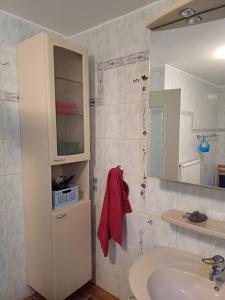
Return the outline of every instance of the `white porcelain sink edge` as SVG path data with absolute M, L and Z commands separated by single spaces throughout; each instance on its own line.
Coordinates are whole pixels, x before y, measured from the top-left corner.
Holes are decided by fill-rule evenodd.
M 179 284 L 186 286 L 189 281 L 194 282 L 194 281 L 202 283 L 204 282 L 204 286 L 206 285 L 209 291 L 214 293 L 213 283 L 209 281 L 208 276 L 210 270 L 210 266 L 204 265 L 202 262 L 201 257 L 182 251 L 174 249 L 167 247 L 159 247 L 151 250 L 139 258 L 133 265 L 129 273 L 129 282 L 132 290 L 135 296 L 139 300 L 162 300 L 154 295 L 154 299 L 152 299 L 150 295 L 149 288 L 151 275 L 158 271 L 162 271 L 159 278 L 163 278 L 165 274 L 169 275 L 171 272 L 176 275 L 178 279 L 177 282 L 179 282 L 179 278 L 183 278 L 187 282 L 180 282 Z M 195 291 L 190 292 L 195 294 L 199 292 L 195 286 Z M 220 294 L 216 296 L 218 299 L 222 299 Z M 186 299 L 192 299 L 191 295 L 190 297 Z M 180 299 L 179 297 L 176 299 Z

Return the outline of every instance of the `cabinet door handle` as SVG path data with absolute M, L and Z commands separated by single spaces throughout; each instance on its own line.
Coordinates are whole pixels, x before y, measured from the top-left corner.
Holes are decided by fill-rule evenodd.
M 54 159 L 54 161 L 58 162 L 65 161 L 65 158 L 61 158 L 57 159 Z
M 56 216 L 56 219 L 61 219 L 65 217 L 66 215 L 66 213 L 59 215 Z

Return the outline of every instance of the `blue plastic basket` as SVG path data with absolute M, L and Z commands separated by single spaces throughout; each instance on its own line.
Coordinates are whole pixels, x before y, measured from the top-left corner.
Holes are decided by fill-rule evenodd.
M 57 191 L 53 191 L 52 194 L 52 203 L 53 209 L 62 208 L 66 206 L 79 201 L 79 186 L 69 185 L 69 187 L 65 189 Z

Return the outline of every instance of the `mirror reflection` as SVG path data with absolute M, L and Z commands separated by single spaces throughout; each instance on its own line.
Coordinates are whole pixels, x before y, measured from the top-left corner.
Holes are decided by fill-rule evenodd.
M 224 33 L 225 19 L 196 25 L 191 25 L 181 28 L 150 33 L 150 73 L 151 81 L 149 125 L 149 175 L 175 181 L 185 182 L 194 184 L 225 188 L 225 37 Z

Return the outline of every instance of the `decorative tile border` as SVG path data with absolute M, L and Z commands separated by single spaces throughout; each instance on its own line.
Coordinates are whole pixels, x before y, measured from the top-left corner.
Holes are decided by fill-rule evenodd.
M 144 61 L 148 61 L 149 59 L 149 55 L 150 53 L 148 49 L 147 51 L 143 51 L 138 53 L 132 54 L 127 56 L 127 64 L 138 63 Z
M 100 71 L 104 71 L 104 63 L 102 62 L 100 63 L 98 63 L 97 66 L 97 70 Z
M 192 133 L 196 134 L 201 133 L 214 132 L 212 133 L 225 132 L 225 128 L 204 128 L 202 129 L 194 129 L 193 128 Z
M 225 128 L 218 128 L 217 127 L 216 132 L 225 132 Z
M 103 101 L 104 95 L 104 71 L 115 68 L 123 66 L 130 64 L 139 63 L 143 61 L 148 61 L 149 59 L 149 50 L 145 51 L 139 52 L 133 54 L 127 55 L 129 56 L 120 57 L 106 61 L 98 63 L 97 66 L 97 97 L 92 99 L 90 99 L 90 106 L 101 105 L 105 104 L 104 103 L 104 99 Z M 141 79 L 144 81 L 148 79 L 145 75 L 144 79 L 143 76 Z M 145 90 L 141 91 L 145 93 Z
M 192 132 L 193 134 L 206 133 L 210 133 L 208 132 L 212 133 L 225 132 L 225 128 L 200 128 L 196 129 L 198 128 L 193 128 L 194 114 L 193 112 L 187 111 L 181 111 L 181 115 L 183 116 L 187 116 L 192 118 Z
M 4 92 L 0 92 L 0 100 L 3 101 L 19 101 L 19 95 L 16 93 Z
M 128 55 L 128 56 L 121 57 L 114 59 L 109 60 L 104 62 L 104 67 L 103 65 L 104 70 L 106 70 L 118 67 L 124 66 L 129 64 L 138 63 L 144 61 L 148 61 L 149 59 L 149 50 L 145 51 L 144 51 Z M 102 64 L 101 67 L 99 64 L 99 68 L 102 68 Z
M 181 111 L 181 115 L 184 116 L 188 116 L 193 118 L 193 114 L 195 113 L 188 111 Z
M 92 106 L 100 106 L 104 105 L 104 99 L 102 98 L 91 98 L 89 103 L 91 107 Z
M 104 78 L 104 74 L 103 69 L 102 71 L 98 71 L 98 75 L 97 73 L 98 79 L 97 78 L 98 82 L 98 96 L 99 98 L 103 98 L 104 96 L 104 86 L 103 82 Z
M 127 57 L 119 57 L 121 58 L 112 59 L 105 62 L 104 63 L 104 70 L 106 70 L 118 67 L 125 65 L 125 58 Z

